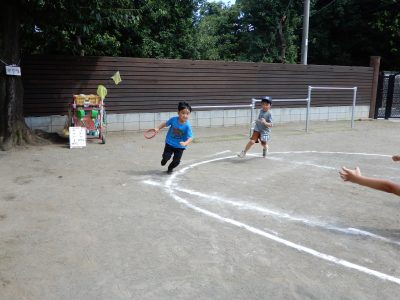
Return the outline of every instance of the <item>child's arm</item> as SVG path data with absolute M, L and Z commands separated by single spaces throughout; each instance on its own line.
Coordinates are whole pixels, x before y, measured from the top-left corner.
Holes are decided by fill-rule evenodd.
M 159 132 L 159 130 L 160 130 L 165 127 L 166 127 L 166 122 L 165 121 L 163 122 L 157 127 L 153 129 L 157 132 Z
M 272 127 L 273 125 L 273 123 L 271 122 L 267 122 L 263 117 L 262 119 L 261 117 L 260 122 L 266 126 L 267 127 Z
M 180 142 L 180 145 L 185 147 L 191 143 L 193 139 L 194 138 L 190 138 L 184 142 L 182 142 L 184 141 Z
M 388 180 L 383 179 L 369 178 L 361 175 L 360 169 L 358 167 L 354 170 L 349 169 L 345 167 L 342 167 L 342 171 L 339 172 L 341 178 L 345 181 L 349 181 L 355 183 L 375 189 L 395 194 L 400 196 L 400 185 Z

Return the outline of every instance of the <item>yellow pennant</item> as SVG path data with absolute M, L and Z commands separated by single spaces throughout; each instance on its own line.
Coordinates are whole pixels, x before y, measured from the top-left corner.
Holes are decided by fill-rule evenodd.
M 116 85 L 118 85 L 122 80 L 120 74 L 120 72 L 118 71 L 111 77 Z
M 103 85 L 99 85 L 97 89 L 97 95 L 103 100 L 104 100 L 107 94 L 107 90 Z

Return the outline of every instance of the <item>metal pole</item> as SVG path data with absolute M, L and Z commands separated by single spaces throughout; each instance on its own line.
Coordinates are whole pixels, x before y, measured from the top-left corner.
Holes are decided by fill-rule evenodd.
M 308 42 L 309 22 L 310 0 L 305 0 L 304 2 L 304 6 L 303 25 L 302 38 L 301 57 L 301 64 L 307 65 L 308 46 Z
M 253 121 L 254 116 L 254 112 L 256 103 L 256 99 L 254 98 L 252 98 L 251 113 L 250 127 L 249 132 L 249 136 L 253 135 L 252 134 L 252 128 L 253 130 L 252 126 L 254 119 Z
M 311 99 L 311 86 L 308 86 L 307 104 L 306 119 L 306 131 L 308 134 L 309 120 L 309 115 Z
M 357 87 L 354 87 L 353 90 L 353 102 L 352 109 L 351 124 L 351 128 L 354 128 L 354 114 L 356 101 Z

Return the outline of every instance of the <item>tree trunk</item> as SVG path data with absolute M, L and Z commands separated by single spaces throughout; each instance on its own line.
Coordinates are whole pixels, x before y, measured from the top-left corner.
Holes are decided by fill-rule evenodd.
M 33 143 L 36 139 L 34 135 L 25 123 L 23 111 L 23 88 L 21 76 L 13 76 L 5 75 L 5 92 L 0 93 L 0 95 L 4 95 L 3 101 L 0 101 L 1 115 L 0 132 L 3 136 L 0 146 L 2 150 L 8 150 L 17 145 L 22 145 L 26 143 Z M 17 0 L 6 0 L 2 7 L 1 17 L 2 27 L 2 35 L 3 53 L 4 62 L 9 65 L 14 64 L 20 66 L 21 54 L 19 37 L 21 2 Z M 4 83 L 0 86 L 4 87 Z
M 287 18 L 286 16 L 283 16 L 280 21 L 278 25 L 278 39 L 280 43 L 280 54 L 279 59 L 281 63 L 285 63 L 286 61 L 286 51 L 287 47 L 286 38 L 285 40 L 283 29 L 286 22 Z

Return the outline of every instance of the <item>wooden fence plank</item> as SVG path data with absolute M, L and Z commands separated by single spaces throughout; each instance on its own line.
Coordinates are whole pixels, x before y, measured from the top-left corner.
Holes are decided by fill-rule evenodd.
M 164 59 L 149 59 L 118 57 L 95 57 L 31 56 L 23 59 L 22 70 L 25 91 L 24 102 L 24 111 L 26 116 L 40 116 L 66 113 L 73 94 L 95 94 L 98 84 L 106 85 L 109 94 L 106 99 L 107 111 L 114 113 L 145 112 L 154 112 L 155 107 L 160 111 L 175 111 L 177 101 L 187 100 L 193 105 L 216 105 L 249 104 L 252 97 L 259 97 L 269 95 L 276 99 L 299 98 L 306 98 L 308 85 L 319 86 L 358 87 L 357 104 L 369 105 L 372 86 L 373 69 L 368 67 L 307 65 L 274 64 L 241 62 L 204 61 Z M 353 91 L 313 91 L 313 106 L 328 106 L 351 105 Z M 110 77 L 119 70 L 123 81 L 116 87 Z M 273 104 L 277 107 L 299 107 L 299 103 L 288 102 Z

